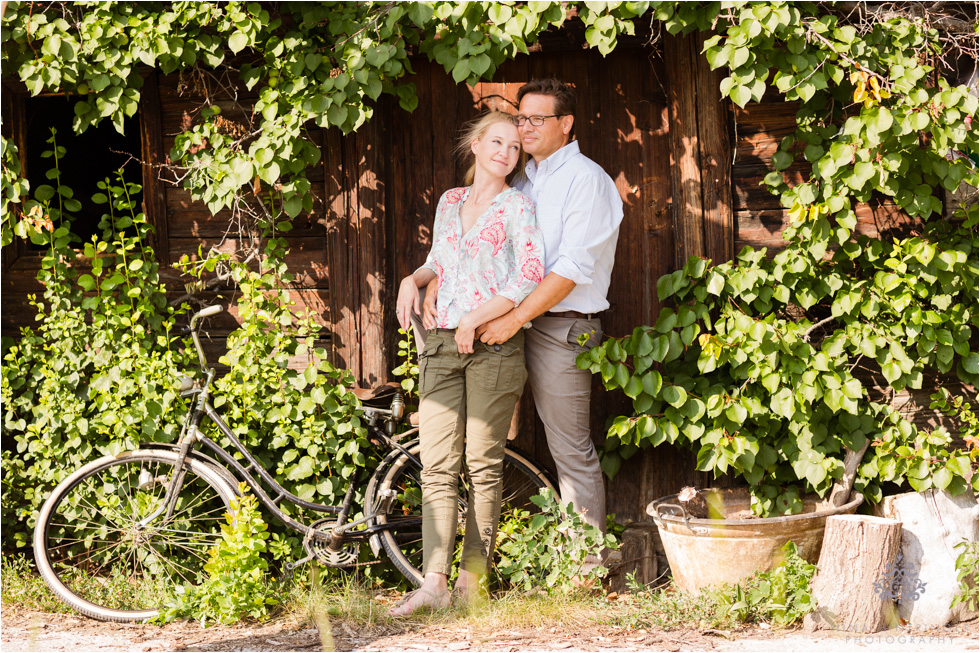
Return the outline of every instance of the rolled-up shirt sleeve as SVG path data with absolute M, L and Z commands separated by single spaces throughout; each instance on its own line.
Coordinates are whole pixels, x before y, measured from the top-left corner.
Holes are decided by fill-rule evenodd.
M 616 237 L 623 215 L 621 199 L 612 181 L 595 174 L 587 174 L 575 179 L 569 190 L 563 213 L 562 236 L 557 259 L 551 271 L 579 285 L 592 285 L 596 262 L 610 241 Z
M 503 287 L 496 295 L 512 300 L 516 307 L 535 289 L 544 277 L 544 252 L 542 235 L 536 219 L 534 204 L 524 194 L 516 194 L 513 201 L 508 203 L 509 215 L 507 221 L 507 239 L 512 249 L 514 263 L 511 273 Z

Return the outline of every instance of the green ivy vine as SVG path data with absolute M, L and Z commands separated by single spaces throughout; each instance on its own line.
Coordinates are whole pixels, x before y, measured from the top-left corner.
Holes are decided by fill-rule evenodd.
M 931 66 L 940 54 L 937 32 L 901 16 L 858 27 L 846 24 L 819 4 L 730 2 L 719 5 L 704 50 L 710 66 L 730 70 L 719 89 L 739 106 L 761 99 L 770 83 L 789 101 L 798 102 L 796 133 L 782 140 L 764 183 L 788 211 L 791 223 L 782 235 L 789 245 L 770 260 L 764 251 L 747 248 L 733 261 L 716 265 L 697 257 L 658 281 L 658 296 L 667 303 L 653 327 L 639 327 L 626 338 L 612 339 L 580 357 L 579 366 L 600 374 L 607 388 L 621 390 L 633 400 L 634 415 L 617 418 L 609 430 L 604 466 L 610 475 L 639 448 L 664 442 L 685 443 L 696 451 L 698 470 L 738 474 L 752 487 L 754 511 L 763 515 L 799 512 L 802 490 L 825 495 L 842 475 L 845 448 L 856 450 L 871 441 L 854 486 L 872 501 L 880 499 L 884 482 L 907 483 L 916 491 L 935 487 L 957 493 L 977 488 L 977 447 L 956 448 L 946 430 L 921 431 L 874 394 L 876 385 L 895 391 L 922 388 L 926 375 L 953 373 L 975 389 L 977 381 L 978 265 L 976 205 L 962 208 L 945 221 L 937 189 L 954 190 L 963 181 L 977 187 L 977 168 L 963 155 L 977 153 L 976 98 L 966 87 L 952 88 Z M 889 198 L 909 219 L 898 237 L 875 239 L 856 233 L 858 204 L 875 198 Z M 706 8 L 683 3 L 654 10 L 672 33 L 705 29 Z M 803 183 L 791 186 L 782 173 L 801 157 L 811 165 Z
M 667 306 L 657 322 L 595 348 L 581 363 L 633 398 L 635 413 L 613 423 L 604 464 L 610 473 L 637 447 L 685 439 L 697 449 L 700 469 L 739 472 L 754 487 L 759 513 L 793 512 L 801 489 L 824 493 L 841 472 L 842 448 L 874 443 L 859 472 L 858 488 L 874 500 L 887 480 L 957 490 L 976 487 L 976 451 L 951 450 L 944 432 L 921 433 L 871 392 L 878 383 L 895 391 L 921 387 L 930 373 L 952 373 L 977 385 L 977 225 L 975 205 L 946 221 L 938 190 L 977 185 L 977 98 L 962 87 L 951 86 L 935 67 L 943 54 L 939 32 L 905 14 L 855 21 L 825 2 L 430 2 L 216 3 L 189 1 L 158 3 L 9 3 L 0 27 L 3 71 L 21 80 L 29 91 L 78 94 L 74 127 L 78 133 L 108 118 L 121 131 L 122 117 L 137 112 L 145 70 L 175 73 L 201 93 L 202 106 L 174 142 L 169 173 L 213 212 L 232 206 L 253 217 L 267 237 L 249 255 L 264 267 L 260 275 L 235 273 L 260 331 L 279 310 L 264 307 L 285 274 L 277 237 L 314 201 L 306 171 L 321 155 L 306 132 L 314 126 L 353 131 L 369 120 L 382 93 L 396 97 L 406 111 L 417 105 L 410 58 L 418 53 L 440 64 L 459 83 L 491 79 L 499 65 L 532 46 L 546 28 L 581 20 L 588 44 L 606 55 L 639 19 L 659 21 L 671 34 L 705 32 L 704 55 L 711 67 L 728 70 L 718 91 L 740 106 L 759 101 L 770 87 L 796 105 L 796 131 L 782 140 L 764 183 L 789 212 L 788 247 L 770 260 L 764 251 L 744 250 L 734 261 L 717 265 L 697 258 L 658 282 L 658 293 Z M 56 243 L 69 235 L 33 206 L 17 206 L 27 190 L 12 142 L 3 141 L 3 243 L 48 232 Z M 892 238 L 871 239 L 856 232 L 859 204 L 880 198 L 892 203 L 910 221 Z M 276 426 L 277 443 L 310 414 L 284 397 Z M 265 380 L 245 346 L 229 358 L 249 382 Z M 275 387 L 300 389 L 301 380 L 276 362 Z M 51 285 L 51 304 L 81 290 Z M 790 183 L 789 168 L 804 171 L 803 183 Z M 241 343 L 262 337 L 245 326 Z

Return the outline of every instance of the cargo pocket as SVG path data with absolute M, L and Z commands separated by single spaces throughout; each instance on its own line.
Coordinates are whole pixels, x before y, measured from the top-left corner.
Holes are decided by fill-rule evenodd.
M 495 345 L 483 344 L 489 355 L 487 361 L 485 373 L 485 390 L 499 392 L 522 392 L 526 376 L 523 348 L 509 342 Z
M 429 391 L 439 371 L 438 359 L 434 357 L 442 347 L 442 343 L 430 340 L 425 348 L 419 355 L 419 392 L 420 396 Z

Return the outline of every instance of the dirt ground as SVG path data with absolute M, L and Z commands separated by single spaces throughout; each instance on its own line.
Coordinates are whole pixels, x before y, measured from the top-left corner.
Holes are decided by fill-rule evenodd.
M 203 628 L 198 623 L 180 622 L 164 626 L 102 623 L 80 616 L 31 612 L 5 606 L 0 608 L 0 648 L 3 652 L 26 651 L 36 652 L 85 651 L 101 652 L 200 651 L 485 651 L 496 653 L 523 651 L 699 651 L 776 653 L 786 651 L 829 653 L 836 651 L 897 651 L 942 652 L 975 651 L 980 647 L 977 620 L 946 628 L 919 632 L 906 628 L 863 636 L 834 632 L 806 633 L 800 630 L 782 631 L 755 628 L 738 631 L 676 631 L 664 632 L 632 631 L 585 622 L 579 628 L 522 629 L 476 634 L 465 625 L 449 628 L 408 623 L 377 625 L 356 630 L 342 622 L 322 621 L 321 627 L 284 620 L 256 624 Z

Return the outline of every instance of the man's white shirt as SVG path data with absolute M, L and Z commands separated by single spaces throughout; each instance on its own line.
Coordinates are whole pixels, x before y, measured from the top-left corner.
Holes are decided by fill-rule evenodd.
M 526 166 L 524 173 L 513 184 L 535 202 L 537 219 L 543 235 L 545 259 L 545 274 L 553 272 L 574 282 L 576 286 L 565 298 L 550 310 L 555 312 L 570 311 L 597 313 L 610 307 L 606 295 L 609 287 L 619 229 L 623 216 L 622 201 L 614 182 L 600 166 L 581 153 L 577 141 L 572 141 L 538 164 L 532 158 Z

